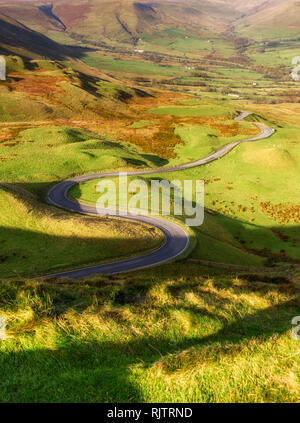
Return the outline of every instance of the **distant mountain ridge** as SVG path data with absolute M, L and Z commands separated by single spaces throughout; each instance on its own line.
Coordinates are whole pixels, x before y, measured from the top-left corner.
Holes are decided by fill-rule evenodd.
M 50 1 L 20 0 L 0 0 L 0 13 L 4 20 L 9 18 L 13 20 L 9 25 L 7 21 L 0 31 L 3 35 L 0 43 L 9 46 L 9 38 L 14 39 L 15 45 L 10 47 L 14 52 L 22 41 L 19 37 L 24 33 L 25 50 L 48 56 L 50 50 L 56 48 L 59 56 L 67 53 L 68 47 L 60 45 L 51 47 L 50 38 L 64 42 L 59 34 L 64 32 L 69 39 L 69 43 L 81 41 L 87 44 L 95 45 L 102 43 L 113 45 L 127 44 L 135 45 L 140 38 L 154 34 L 161 34 L 165 31 L 175 30 L 201 38 L 219 37 L 226 33 L 234 32 L 235 36 L 257 39 L 258 34 L 268 39 L 284 38 L 300 36 L 300 2 L 293 0 L 228 0 L 86 0 L 54 0 Z M 16 22 L 26 26 L 21 30 Z M 34 37 L 35 46 L 29 45 Z M 30 34 L 29 29 L 36 32 Z
M 108 41 L 131 42 L 140 36 L 171 28 L 194 31 L 200 35 L 206 36 L 212 33 L 219 33 L 225 30 L 232 16 L 238 17 L 229 5 L 221 3 L 222 7 L 217 7 L 209 0 L 200 1 L 158 0 L 154 1 L 134 0 L 55 0 L 50 3 L 37 1 L 17 2 L 0 2 L 0 12 L 9 16 L 23 23 L 30 28 L 40 31 L 62 31 L 66 30 L 80 35 L 88 41 L 96 42 L 100 40 Z

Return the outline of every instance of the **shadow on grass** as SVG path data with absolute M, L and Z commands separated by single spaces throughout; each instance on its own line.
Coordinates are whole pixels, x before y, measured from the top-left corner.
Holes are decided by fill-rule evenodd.
M 56 222 L 54 219 L 48 228 L 44 226 L 39 230 L 13 229 L 0 225 L 0 261 L 1 277 L 13 277 L 17 276 L 32 277 L 42 276 L 51 273 L 95 265 L 105 262 L 111 262 L 128 257 L 141 255 L 152 249 L 145 236 L 139 236 L 138 232 L 133 236 L 133 231 L 137 230 L 135 222 L 128 222 L 125 229 L 124 223 L 117 220 L 115 224 L 103 221 L 103 230 L 123 232 L 126 228 L 126 233 L 130 235 L 129 239 L 125 237 L 97 237 L 96 225 L 99 224 L 99 218 L 88 217 L 84 220 L 76 215 L 72 215 L 72 224 L 69 228 L 70 235 L 66 236 L 52 234 L 47 231 L 56 231 L 56 224 L 63 224 L 63 219 L 67 225 L 69 219 L 63 217 Z M 73 226 L 77 224 L 81 226 L 86 225 L 85 231 L 86 235 L 71 235 L 75 232 Z M 89 223 L 94 227 L 95 233 L 89 233 Z M 159 247 L 159 243 L 151 245 Z
M 155 165 L 159 167 L 166 166 L 169 162 L 169 160 L 165 159 L 162 158 L 156 155 L 148 154 L 144 154 L 141 156 L 145 158 L 145 159 L 150 161 Z

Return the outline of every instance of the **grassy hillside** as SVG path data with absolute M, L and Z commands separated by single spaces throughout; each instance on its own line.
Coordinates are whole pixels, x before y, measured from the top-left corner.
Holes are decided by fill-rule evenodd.
M 256 134 L 257 130 L 249 123 L 239 124 L 231 120 L 239 110 L 249 107 L 249 103 L 238 95 L 248 95 L 254 77 L 261 95 L 277 88 L 257 71 L 216 65 L 208 70 L 195 71 L 182 66 L 163 66 L 148 62 L 106 59 L 97 54 L 98 59 L 87 63 L 94 65 L 94 76 L 82 72 L 84 66 L 91 72 L 89 67 L 78 62 L 74 71 L 74 62 L 70 63 L 45 60 L 25 61 L 17 57 L 8 57 L 9 80 L 1 84 L 2 104 L 2 143 L 0 148 L 4 182 L 21 183 L 38 196 L 48 184 L 72 175 L 110 169 L 123 169 L 137 167 L 159 166 L 195 160 L 232 141 Z M 194 253 L 194 258 L 228 263 L 260 265 L 299 260 L 296 230 L 298 206 L 293 196 L 298 166 L 297 152 L 286 140 L 299 129 L 284 122 L 278 127 L 278 134 L 273 147 L 268 142 L 242 147 L 217 163 L 181 174 L 180 178 L 204 178 L 207 184 L 207 207 L 212 214 L 206 216 L 205 224 L 197 230 L 198 245 Z M 132 75 L 145 74 L 169 77 L 172 82 L 173 71 L 181 76 L 173 80 L 173 86 L 186 77 L 186 84 L 190 84 L 189 78 L 200 81 L 200 88 L 187 85 L 193 97 L 185 97 L 161 90 L 158 79 L 156 88 L 146 91 L 123 82 L 121 78 L 128 70 Z M 286 191 L 285 204 L 278 203 L 272 194 L 274 182 L 282 169 L 289 173 L 290 189 Z M 94 200 L 95 180 L 75 192 L 77 199 Z M 281 119 L 264 119 L 258 114 L 252 118 L 273 126 Z M 237 103 L 226 101 L 226 92 L 237 96 Z M 120 79 L 103 74 L 116 69 Z M 288 219 L 282 217 L 290 214 Z
M 207 0 L 199 2 L 192 1 L 162 0 L 150 3 L 144 0 L 138 2 L 131 0 L 101 0 L 83 1 L 57 0 L 48 5 L 35 1 L 31 1 L 24 4 L 17 1 L 0 3 L 0 13 L 21 22 L 31 29 L 44 33 L 52 37 L 67 41 L 73 40 L 78 42 L 91 43 L 99 46 L 108 45 L 116 47 L 121 44 L 127 44 L 155 51 L 153 47 L 159 48 L 159 44 L 167 43 L 169 48 L 174 51 L 192 51 L 193 47 L 198 49 L 198 44 L 209 39 L 220 39 L 224 41 L 237 37 L 247 37 L 257 40 L 279 38 L 290 38 L 297 35 L 298 19 L 298 2 L 294 0 L 269 0 L 265 1 L 255 0 L 245 2 L 241 0 Z M 281 29 L 280 34 L 276 33 L 279 24 Z M 235 33 L 231 32 L 234 26 Z M 173 36 L 168 35 L 169 30 Z
M 85 121 L 94 121 L 105 115 L 110 116 L 124 114 L 124 106 L 129 99 L 141 96 L 147 96 L 146 92 L 125 85 L 120 81 L 106 75 L 101 72 L 93 71 L 79 62 L 75 66 L 69 62 L 60 62 L 52 60 L 43 60 L 39 59 L 33 60 L 23 59 L 19 56 L 10 56 L 5 56 L 8 76 L 7 81 L 2 82 L 0 88 L 0 96 L 1 100 L 0 113 L 2 122 L 16 122 L 53 121 L 59 119 Z
M 68 127 L 46 127 L 18 130 L 18 138 L 13 142 L 5 142 L 0 145 L 1 168 L 0 201 L 2 210 L 0 220 L 2 244 L 1 251 L 1 268 L 3 277 L 10 277 L 15 274 L 20 275 L 40 275 L 60 269 L 74 268 L 139 253 L 156 247 L 160 244 L 162 237 L 160 233 L 141 225 L 116 220 L 76 217 L 69 218 L 68 214 L 49 207 L 40 203 L 49 184 L 75 174 L 99 171 L 100 169 L 131 166 L 135 163 L 142 163 L 146 166 L 148 162 L 133 149 L 126 149 L 121 144 L 102 137 L 95 133 Z M 28 254 L 28 244 L 32 245 Z
M 94 0 L 88 3 L 76 2 L 70 10 L 70 2 L 67 0 L 54 5 L 53 11 L 62 21 L 66 23 L 67 28 L 75 33 L 94 41 L 103 41 L 136 42 L 141 35 L 156 32 L 158 28 L 168 27 L 179 28 L 187 28 L 198 33 L 207 34 L 211 31 L 221 32 L 225 28 L 224 17 L 230 13 L 224 7 L 222 19 L 220 11 L 212 7 L 209 1 L 198 3 L 187 4 L 177 1 L 159 1 L 154 3 L 150 3 L 145 1 L 136 2 L 131 0 L 121 1 L 116 0 L 112 1 Z
M 195 230 L 199 244 L 193 254 L 194 258 L 230 263 L 240 263 L 258 265 L 292 261 L 299 262 L 299 238 L 297 234 L 299 222 L 299 206 L 297 199 L 300 195 L 297 180 L 297 176 L 300 164 L 298 144 L 291 141 L 300 128 L 287 123 L 278 116 L 275 120 L 282 123 L 272 138 L 242 145 L 221 159 L 208 165 L 186 171 L 167 174 L 162 173 L 158 176 L 169 180 L 178 179 L 203 179 L 206 183 L 206 207 L 215 213 L 214 216 L 207 214 L 203 225 Z M 227 119 L 236 113 L 231 106 L 224 107 L 216 102 L 209 103 L 202 101 L 193 106 L 183 106 L 163 107 L 149 110 L 153 113 L 173 115 L 177 126 L 174 132 L 182 138 L 183 143 L 177 145 L 174 151 L 177 156 L 169 160 L 168 166 L 191 161 L 204 157 L 222 146 L 238 139 L 253 137 L 257 132 L 257 128 L 247 122 L 237 123 Z M 71 194 L 80 200 L 95 201 L 95 181 L 89 181 L 73 189 Z M 289 181 L 288 185 L 277 177 L 283 171 Z M 284 201 L 278 199 L 278 192 L 284 193 Z M 201 126 L 196 126 L 196 118 L 200 119 Z M 188 117 L 193 117 L 194 121 L 185 121 Z M 255 121 L 259 120 L 258 115 L 251 118 Z M 143 126 L 136 131 L 144 131 Z
M 3 14 L 23 23 L 30 28 L 36 31 L 41 32 L 47 30 L 64 31 L 65 27 L 62 22 L 55 18 L 55 16 L 51 12 L 51 5 L 42 5 L 41 2 L 22 2 L 21 5 L 16 2 L 0 2 L 0 12 Z
M 70 281 L 50 282 L 24 281 L 0 282 L 0 312 L 8 322 L 7 341 L 0 343 L 2 377 L 0 383 L 0 401 L 5 402 L 232 402 L 297 402 L 299 397 L 300 367 L 297 341 L 291 338 L 291 320 L 299 311 L 299 297 L 295 292 L 287 274 L 279 284 L 260 282 L 258 276 L 252 278 L 252 282 L 247 281 L 247 275 L 232 278 L 225 275 L 213 275 L 206 269 L 190 263 L 186 265 L 169 265 L 160 270 L 150 270 L 138 276 L 132 274 L 121 277 L 100 277 L 74 283 Z
M 101 55 L 115 53 L 127 54 L 131 57 L 144 58 L 150 53 L 155 56 L 155 62 L 160 64 L 163 56 L 172 56 L 185 58 L 201 58 L 242 63 L 261 62 L 249 47 L 258 49 L 257 53 L 268 48 L 273 41 L 288 40 L 290 49 L 296 48 L 293 42 L 297 41 L 298 13 L 298 1 L 269 0 L 264 2 L 254 0 L 246 3 L 239 0 L 232 2 L 225 0 L 209 0 L 198 2 L 190 0 L 184 2 L 173 0 L 153 2 L 126 0 L 103 0 L 81 1 L 60 0 L 48 5 L 33 1 L 25 4 L 16 1 L 0 3 L 0 12 L 3 20 L 12 19 L 14 23 L 18 21 L 35 32 L 30 35 L 35 38 L 34 44 L 38 46 L 31 51 L 28 45 L 25 54 L 42 55 L 41 45 L 47 42 L 38 39 L 37 32 L 45 35 L 59 45 L 55 48 L 49 44 L 43 55 L 54 58 L 54 53 L 50 54 L 50 49 L 55 50 L 56 56 L 61 55 L 84 57 L 86 52 L 84 47 L 89 46 L 100 51 Z M 17 41 L 8 51 L 21 54 Z M 277 57 L 274 63 L 290 65 L 291 57 L 286 62 Z M 7 28 L 7 22 L 4 29 L 16 32 L 16 29 Z M 20 39 L 20 28 L 15 36 Z M 25 32 L 21 34 L 26 39 L 29 35 Z M 280 36 L 277 29 L 280 25 Z M 78 47 L 72 49 L 72 44 Z M 268 51 L 268 56 L 273 53 Z M 284 51 L 288 52 L 285 46 Z

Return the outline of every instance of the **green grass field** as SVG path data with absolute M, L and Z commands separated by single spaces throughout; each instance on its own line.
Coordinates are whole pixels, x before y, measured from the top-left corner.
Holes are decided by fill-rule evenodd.
M 257 47 L 252 47 L 247 50 L 247 53 L 252 60 L 259 64 L 266 64 L 271 66 L 282 65 L 292 67 L 292 59 L 299 55 L 299 47 L 298 42 L 294 41 L 286 40 L 288 41 L 283 40 L 276 47 L 268 46 L 263 45 L 263 43 Z
M 210 36 L 203 38 L 192 34 L 188 31 L 184 31 L 177 29 L 166 29 L 164 31 L 143 36 L 138 43 L 138 48 L 143 50 L 169 54 L 171 53 L 175 55 L 193 57 L 200 57 L 207 56 L 213 53 L 222 57 L 227 57 L 234 56 L 236 52 L 233 45 L 229 42 L 223 39 L 214 38 L 216 37 L 211 32 Z
M 176 128 L 175 132 L 180 136 L 184 143 L 183 145 L 178 145 L 175 150 L 177 156 L 178 157 L 170 162 L 173 164 L 193 161 L 206 156 L 218 150 L 223 146 L 235 141 L 245 138 L 249 138 L 249 136 L 241 136 L 240 134 L 230 137 L 218 136 L 218 131 L 202 126 L 186 126 Z M 240 126 L 248 129 L 253 128 L 250 124 L 243 122 Z
M 108 71 L 115 71 L 119 73 L 130 73 L 134 74 L 170 76 L 176 76 L 185 74 L 188 70 L 178 66 L 164 66 L 158 65 L 154 63 L 141 61 L 128 60 L 116 59 L 105 58 L 101 55 L 95 53 L 87 55 L 84 59 L 84 62 L 90 66 L 94 67 Z

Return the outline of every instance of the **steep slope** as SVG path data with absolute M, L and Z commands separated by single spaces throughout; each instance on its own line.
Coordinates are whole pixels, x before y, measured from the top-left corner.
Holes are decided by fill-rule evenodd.
M 149 34 L 160 31 L 166 28 L 186 29 L 200 33 L 207 33 L 211 31 L 220 32 L 225 28 L 224 16 L 230 14 L 224 9 L 221 18 L 219 9 L 213 8 L 210 2 L 206 1 L 198 2 L 166 1 L 168 0 L 152 1 L 116 0 L 112 1 L 102 0 L 94 0 L 90 2 L 73 2 L 70 8 L 70 0 L 56 2 L 53 9 L 55 14 L 67 25 L 68 29 L 85 36 L 94 41 L 98 41 L 102 39 L 110 40 L 133 41 L 144 34 Z M 213 13 L 214 9 L 217 13 Z

